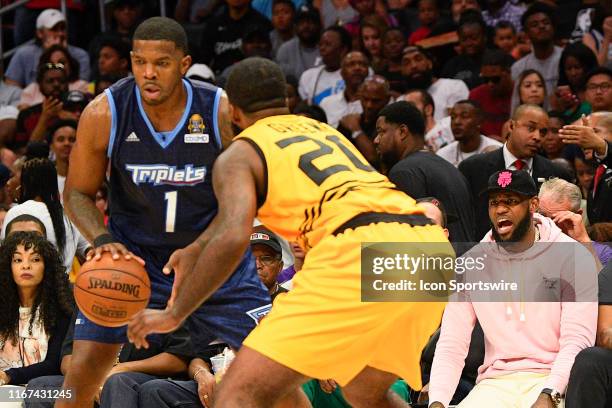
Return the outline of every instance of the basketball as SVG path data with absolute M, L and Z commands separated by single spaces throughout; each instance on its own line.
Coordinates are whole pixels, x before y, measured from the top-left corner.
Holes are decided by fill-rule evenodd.
M 83 264 L 76 278 L 74 289 L 76 302 L 80 310 L 88 319 L 101 326 L 118 327 L 127 324 L 132 316 L 146 307 L 149 300 L 151 291 L 149 278 L 144 267 L 134 259 L 128 260 L 122 257 L 113 261 L 111 253 L 105 252 L 99 261 L 92 260 Z

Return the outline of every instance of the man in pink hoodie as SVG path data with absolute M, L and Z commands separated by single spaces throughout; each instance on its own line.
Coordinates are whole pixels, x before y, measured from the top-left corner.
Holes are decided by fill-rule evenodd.
M 510 302 L 479 302 L 474 300 L 486 295 L 474 291 L 466 294 L 462 302 L 450 302 L 446 308 L 432 367 L 429 390 L 430 408 L 447 408 L 458 383 L 468 350 L 472 331 L 477 319 L 483 329 L 485 340 L 485 356 L 474 388 L 458 407 L 463 408 L 555 408 L 564 406 L 562 399 L 575 357 L 580 351 L 594 344 L 597 321 L 597 268 L 593 256 L 577 242 L 563 233 L 551 220 L 536 213 L 538 206 L 537 188 L 529 174 L 519 170 L 503 170 L 493 174 L 488 180 L 488 212 L 493 228 L 484 238 L 478 249 L 487 255 L 486 268 L 479 274 L 487 280 L 503 271 L 510 271 L 510 277 L 520 276 L 519 280 L 541 283 L 521 285 L 520 301 L 513 295 L 506 293 L 502 297 L 509 297 Z M 559 301 L 541 301 L 543 297 L 529 293 L 539 293 L 555 287 L 555 281 L 549 276 L 556 276 L 562 294 Z

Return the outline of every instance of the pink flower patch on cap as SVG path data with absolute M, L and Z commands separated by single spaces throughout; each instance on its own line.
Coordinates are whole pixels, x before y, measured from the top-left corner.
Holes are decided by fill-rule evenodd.
M 512 179 L 512 173 L 508 171 L 503 171 L 498 175 L 497 184 L 503 188 L 507 187 L 511 183 Z

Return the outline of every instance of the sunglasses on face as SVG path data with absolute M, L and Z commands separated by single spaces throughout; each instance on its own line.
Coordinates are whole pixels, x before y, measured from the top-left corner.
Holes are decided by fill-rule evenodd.
M 499 83 L 501 80 L 501 76 L 481 76 L 481 78 L 484 83 L 499 84 Z

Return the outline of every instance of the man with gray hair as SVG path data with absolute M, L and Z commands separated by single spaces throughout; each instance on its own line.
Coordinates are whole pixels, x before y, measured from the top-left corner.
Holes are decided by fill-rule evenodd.
M 607 264 L 612 257 L 612 248 L 606 244 L 592 241 L 588 235 L 583 221 L 581 203 L 582 195 L 579 187 L 565 180 L 558 178 L 554 178 L 544 182 L 541 186 L 539 192 L 539 206 L 538 213 L 552 219 L 559 228 L 566 234 L 577 241 L 585 244 L 591 243 L 592 247 L 603 266 Z

